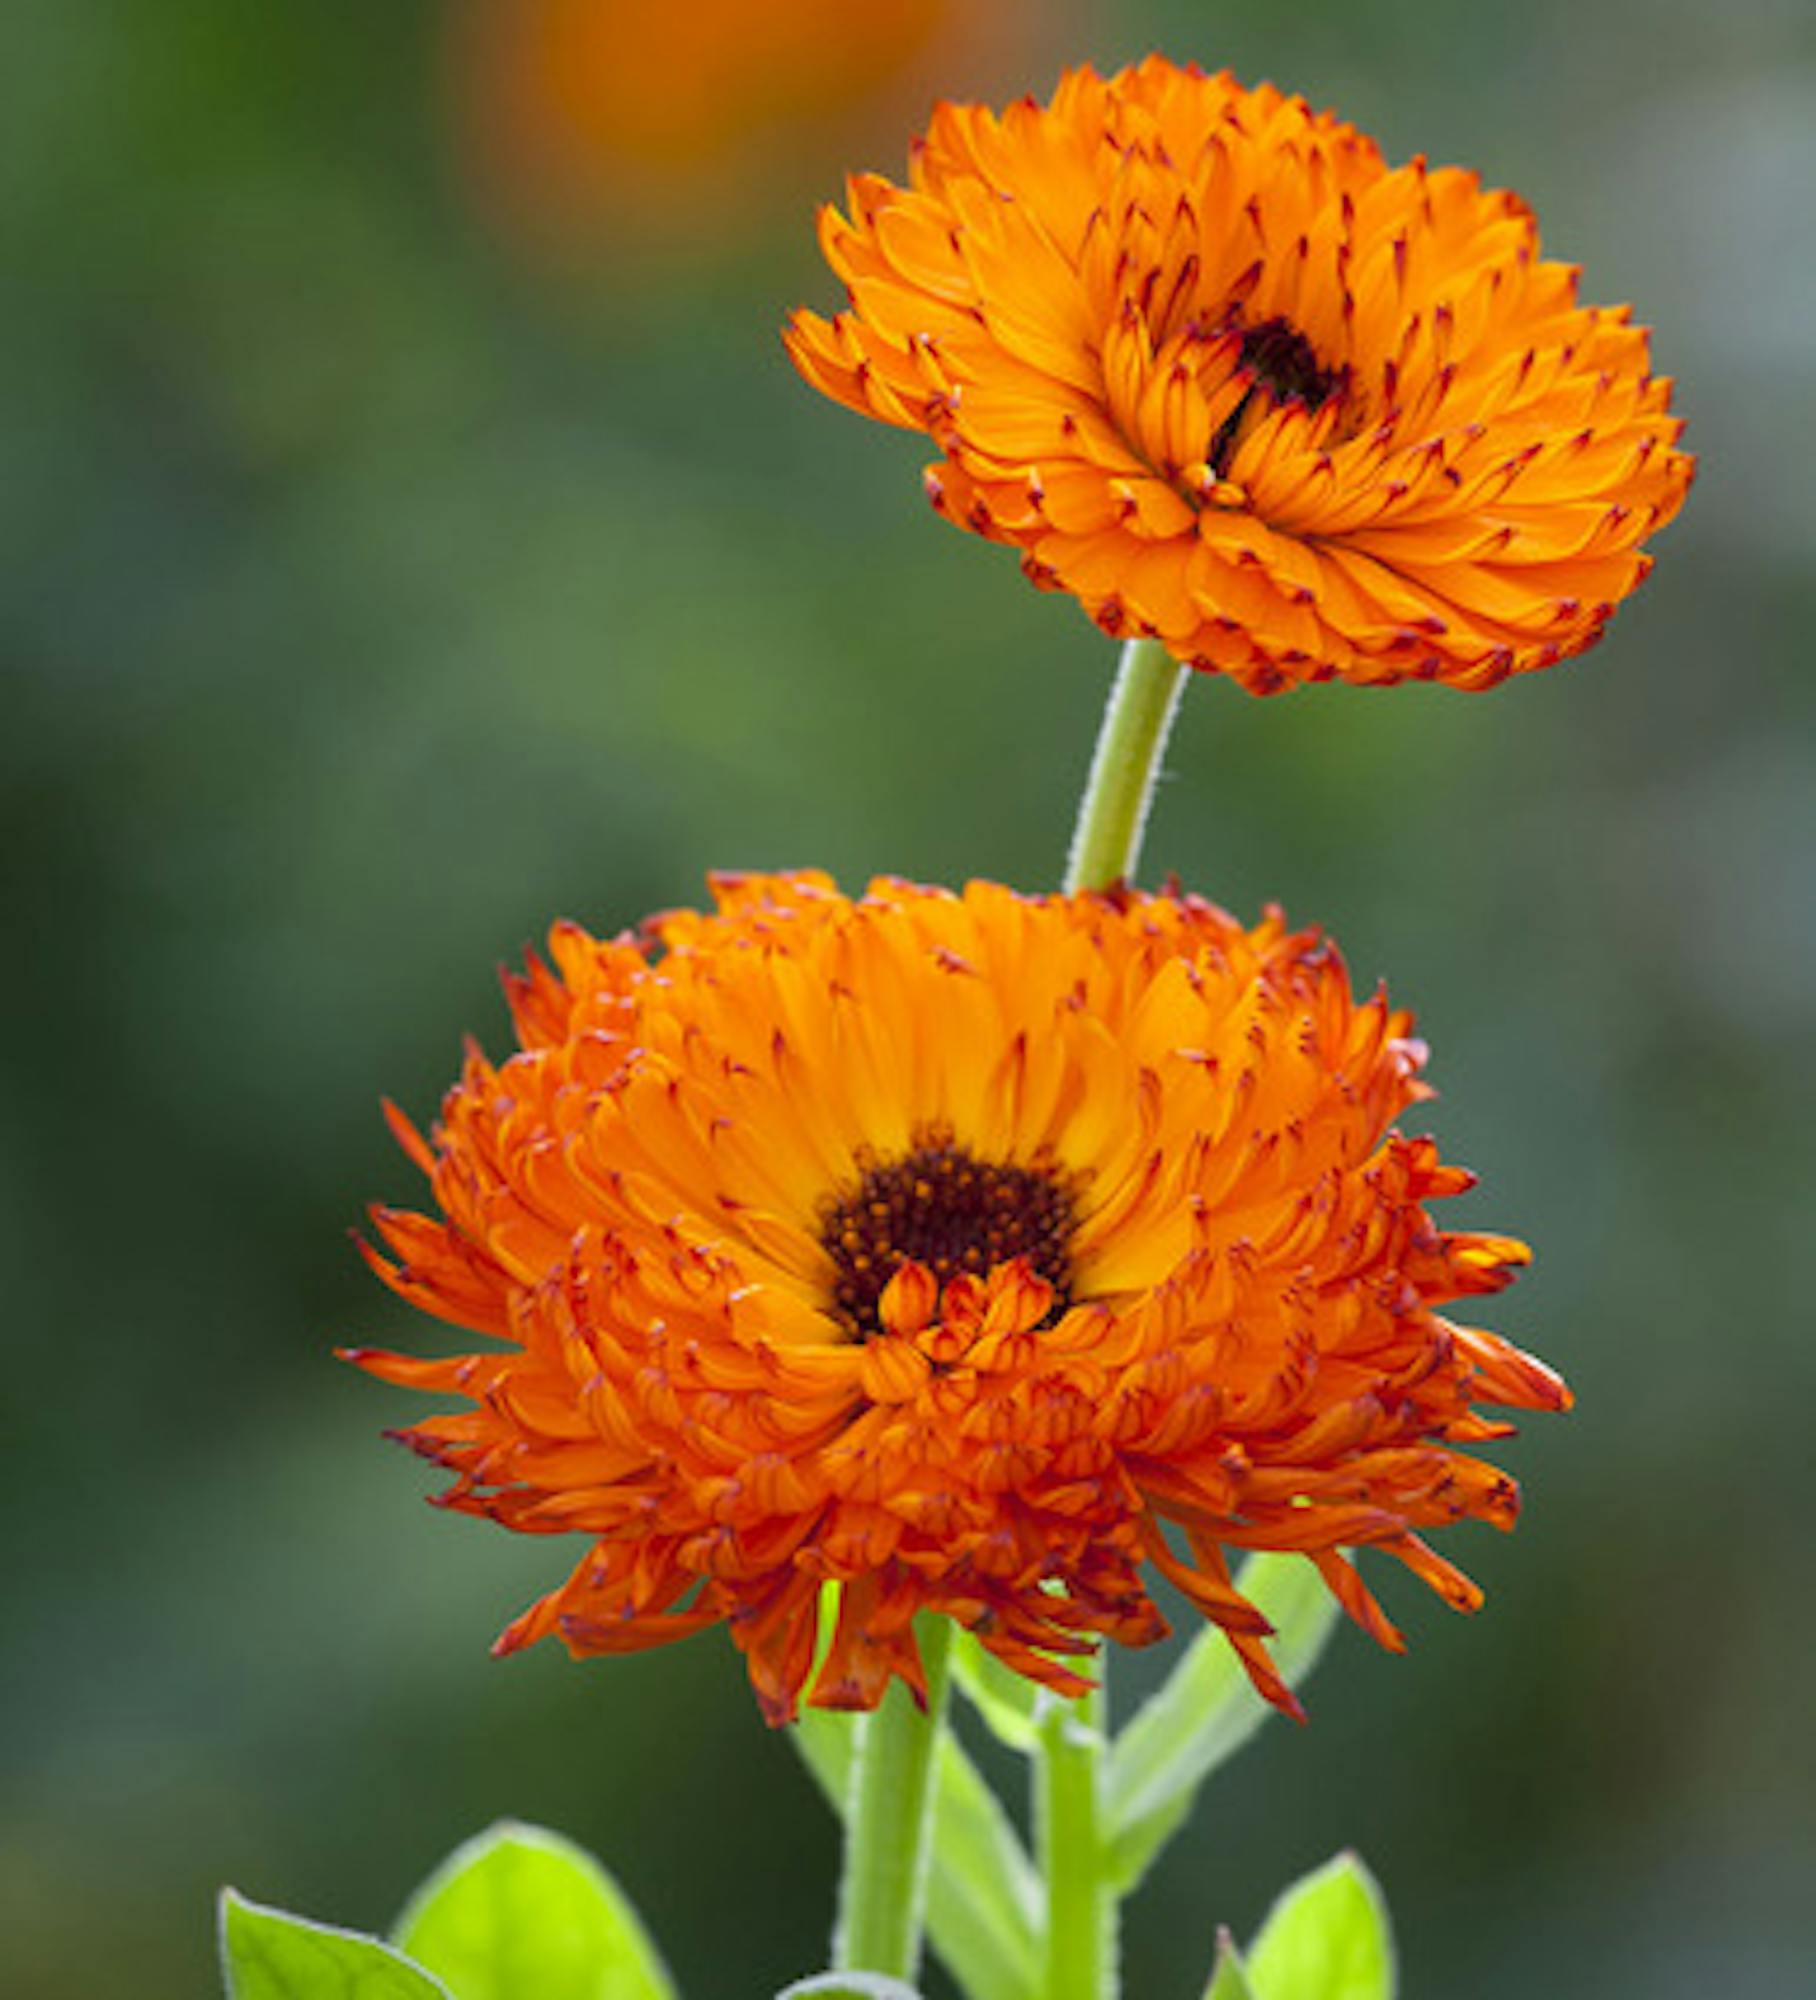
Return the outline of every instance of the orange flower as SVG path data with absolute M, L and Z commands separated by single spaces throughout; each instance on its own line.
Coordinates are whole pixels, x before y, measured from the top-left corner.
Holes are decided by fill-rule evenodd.
M 926 475 L 933 504 L 952 521 L 1017 548 L 1033 582 L 1073 593 L 1106 632 L 1159 637 L 1177 658 L 1262 693 L 1334 675 L 1363 684 L 1424 677 L 1475 690 L 1586 649 L 1650 564 L 1640 544 L 1679 509 L 1692 476 L 1666 380 L 1649 375 L 1647 334 L 1620 309 L 1577 306 L 1577 269 L 1540 259 L 1536 222 L 1522 201 L 1457 168 L 1387 167 L 1371 139 L 1300 100 L 1152 58 L 1105 81 L 1087 68 L 1066 73 L 1049 105 L 937 106 L 904 190 L 873 174 L 849 182 L 848 214 L 822 212 L 822 244 L 852 303 L 832 321 L 798 311 L 786 341 L 805 378 L 851 408 L 931 436 L 944 456 Z
M 1140 1645 L 1166 1631 L 1145 1579 L 1150 1565 L 1226 1632 L 1264 1695 L 1295 1709 L 1265 1650 L 1266 1622 L 1231 1584 L 1227 1549 L 1304 1551 L 1354 1618 L 1391 1647 L 1401 1640 L 1340 1550 L 1378 1545 L 1464 1610 L 1480 1595 L 1418 1532 L 1468 1516 L 1511 1525 L 1514 1482 L 1460 1448 L 1508 1433 L 1474 1403 L 1561 1409 L 1568 1392 L 1543 1365 L 1436 1308 L 1504 1285 L 1529 1254 L 1508 1237 L 1440 1232 L 1425 1207 L 1471 1180 L 1390 1122 L 1427 1094 L 1409 1018 L 1378 996 L 1358 1005 L 1336 951 L 1271 914 L 1251 931 L 1199 898 L 1126 893 L 1028 898 L 979 882 L 960 894 L 881 880 L 857 901 L 806 875 L 718 880 L 716 913 L 674 912 L 611 942 L 564 924 L 509 992 L 522 1049 L 499 1067 L 473 1051 L 428 1140 L 396 1117 L 402 1143 L 431 1179 L 441 1217 L 376 1210 L 389 1253 L 371 1259 L 399 1295 L 497 1345 L 443 1361 L 359 1349 L 349 1357 L 390 1382 L 460 1395 L 472 1406 L 400 1434 L 456 1478 L 442 1503 L 526 1531 L 588 1538 L 574 1572 L 502 1634 L 502 1652 L 557 1632 L 576 1656 L 646 1648 L 724 1620 L 772 1722 L 815 1704 L 870 1707 L 894 1676 L 921 1685 L 913 1615 L 948 1613 L 1014 1669 L 1065 1692 L 1097 1634 Z M 830 1651 L 810 1688 L 825 1583 L 842 1585 Z

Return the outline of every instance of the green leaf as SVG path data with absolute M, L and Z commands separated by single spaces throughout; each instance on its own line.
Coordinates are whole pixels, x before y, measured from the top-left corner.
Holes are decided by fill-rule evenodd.
M 1233 1648 L 1219 1631 L 1208 1627 L 1193 1641 L 1168 1678 L 1119 1735 L 1108 1761 L 1106 1791 L 1111 1880 L 1124 1892 L 1133 1887 L 1184 1820 L 1202 1783 L 1255 1733 L 1274 1711 L 1254 1690 Z M 1339 1609 L 1312 1563 L 1297 1554 L 1258 1554 L 1246 1561 L 1236 1583 L 1276 1628 L 1269 1650 L 1290 1686 L 1309 1674 L 1338 1620 Z
M 1217 1956 L 1211 1979 L 1202 2000 L 1257 2000 L 1229 1930 L 1220 1927 L 1217 1940 Z
M 219 1926 L 221 1962 L 229 2000 L 452 2000 L 445 1985 L 397 1951 L 379 1940 L 253 1904 L 230 1889 L 221 1893 Z
M 1039 1927 L 1042 1913 L 1040 1883 L 1018 1836 L 997 1799 L 951 1731 L 942 1738 L 936 1775 L 935 1830 L 927 1893 L 927 1926 L 934 1948 L 971 2000 L 1034 2000 L 1040 1977 Z M 796 1745 L 835 1811 L 843 1815 L 853 1751 L 853 1717 L 808 1709 L 791 1731 Z
M 419 1889 L 394 1928 L 395 1943 L 444 1981 L 457 2000 L 674 2000 L 674 1985 L 629 1901 L 604 1869 L 575 1844 L 538 1828 L 504 1820 L 462 1846 Z
M 1248 1973 L 1255 2000 L 1393 2000 L 1397 1977 L 1387 1909 L 1378 1887 L 1356 1855 L 1344 1852 L 1288 1889 L 1275 1904 L 1248 1955 Z
M 776 1996 L 776 2000 L 921 2000 L 915 1990 L 895 1979 L 880 1975 L 860 1972 L 824 1973 L 792 1984 Z
M 949 1733 L 942 1741 L 938 1773 L 934 1855 L 929 1879 L 928 1928 L 935 1949 L 971 2000 L 1032 2000 L 1040 1979 L 1039 1934 L 1044 1912 L 1040 1881 L 1015 1830 L 997 1798 L 956 1739 Z
M 1036 1714 L 1042 1691 L 1034 1683 L 1003 1664 L 968 1631 L 961 1627 L 955 1631 L 951 1659 L 954 1681 L 994 1735 L 1005 1744 L 1028 1756 L 1036 1755 L 1039 1745 Z

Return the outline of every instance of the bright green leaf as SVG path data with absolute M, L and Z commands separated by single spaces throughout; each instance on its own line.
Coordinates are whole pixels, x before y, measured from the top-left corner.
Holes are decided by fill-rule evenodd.
M 443 1984 L 385 1942 L 250 1903 L 228 1889 L 220 1901 L 220 1953 L 228 2000 L 452 2000 Z
M 1036 1754 L 1039 1744 L 1036 1711 L 1042 1693 L 1034 1682 L 1008 1668 L 963 1627 L 955 1630 L 951 1657 L 954 1682 L 1001 1742 L 1029 1756 Z
M 1023 1845 L 996 1798 L 957 1739 L 948 1731 L 942 1739 L 936 1776 L 935 1828 L 927 1891 L 927 1926 L 934 1948 L 971 2000 L 1033 2000 L 1039 1981 L 1040 1884 Z M 789 1733 L 835 1811 L 843 1815 L 854 1746 L 853 1717 L 808 1709 Z
M 1217 1956 L 1210 1983 L 1206 1989 L 1203 2000 L 1258 2000 L 1228 1929 L 1219 1929 L 1217 1943 Z
M 1344 1852 L 1288 1889 L 1275 1904 L 1248 1955 L 1247 1970 L 1255 2000 L 1392 2000 L 1396 1985 L 1393 1948 L 1386 1906 L 1376 1883 L 1355 1855 Z
M 898 1980 L 880 1975 L 860 1972 L 840 1972 L 819 1975 L 792 1984 L 776 1996 L 776 2000 L 920 2000 L 919 1994 Z
M 416 1893 L 393 1931 L 397 1945 L 443 1980 L 457 2000 L 674 2000 L 674 1986 L 630 1903 L 606 1871 L 578 1846 L 541 1829 L 505 1820 L 456 1850 Z
M 1184 1820 L 1203 1781 L 1257 1731 L 1274 1710 L 1255 1693 L 1235 1651 L 1219 1631 L 1208 1627 L 1193 1641 L 1168 1678 L 1119 1735 L 1109 1758 L 1106 1789 L 1112 1878 L 1122 1891 L 1133 1887 Z M 1259 1554 L 1248 1559 L 1237 1578 L 1238 1586 L 1275 1626 L 1269 1649 L 1288 1685 L 1300 1683 L 1311 1670 L 1337 1622 L 1339 1610 L 1313 1564 L 1298 1554 Z
M 971 2000 L 1030 2000 L 1039 1983 L 1039 1929 L 1043 1915 L 1040 1883 L 1020 1839 L 997 1798 L 955 1738 L 948 1733 L 940 1746 L 934 1850 L 928 1888 L 928 1929 L 935 1949 Z

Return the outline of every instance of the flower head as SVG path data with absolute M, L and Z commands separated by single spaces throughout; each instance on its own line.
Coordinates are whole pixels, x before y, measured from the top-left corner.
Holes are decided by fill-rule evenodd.
M 1377 1545 L 1465 1609 L 1478 1593 L 1421 1535 L 1464 1516 L 1512 1524 L 1514 1483 L 1462 1448 L 1506 1433 L 1476 1403 L 1556 1410 L 1568 1395 L 1544 1366 L 1438 1308 L 1504 1286 L 1529 1253 L 1508 1237 L 1440 1231 L 1426 1208 L 1471 1180 L 1391 1122 L 1427 1094 L 1409 1018 L 1379 996 L 1357 1003 L 1335 950 L 1272 913 L 1252 931 L 1196 897 L 1124 893 L 1029 898 L 976 882 L 960 894 L 883 880 L 855 901 L 810 874 L 718 880 L 715 913 L 673 912 L 610 942 L 566 924 L 509 989 L 521 1050 L 496 1067 L 475 1051 L 427 1139 L 397 1119 L 402 1142 L 431 1180 L 440 1216 L 378 1210 L 375 1266 L 401 1296 L 495 1345 L 442 1361 L 360 1350 L 351 1357 L 385 1380 L 461 1396 L 469 1406 L 401 1434 L 456 1478 L 443 1503 L 527 1531 L 587 1538 L 573 1574 L 507 1628 L 503 1651 L 557 1633 L 578 1656 L 643 1648 L 725 1621 L 768 1716 L 876 1702 L 892 1677 L 920 1684 L 913 1615 L 947 1613 L 1013 1668 L 1065 1692 L 1098 1635 L 1141 1645 L 1166 1631 L 1147 1584 L 1156 1571 L 1226 1631 L 1262 1692 L 1293 1706 L 1266 1653 L 1266 1622 L 1231 1584 L 1229 1549 L 1301 1550 L 1376 1638 L 1400 1641 L 1341 1550 Z M 843 1586 L 825 1663 L 811 1679 L 826 1583 Z
M 1388 167 L 1371 139 L 1302 100 L 1151 58 L 1106 80 L 1086 68 L 1065 75 L 1049 104 L 938 105 L 903 188 L 872 174 L 850 180 L 846 213 L 822 213 L 823 246 L 852 303 L 832 321 L 798 311 L 787 344 L 806 379 L 853 409 L 932 436 L 943 456 L 926 474 L 933 504 L 953 522 L 1018 548 L 1032 581 L 1072 593 L 1108 632 L 1160 637 L 1177 658 L 1263 693 L 1331 676 L 1366 684 L 1424 677 L 1475 690 L 1586 649 L 1650 564 L 1640 545 L 1679 509 L 1692 475 L 1666 381 L 1649 374 L 1648 338 L 1627 310 L 1578 306 L 1576 268 L 1540 259 L 1537 225 L 1523 202 L 1458 168 Z

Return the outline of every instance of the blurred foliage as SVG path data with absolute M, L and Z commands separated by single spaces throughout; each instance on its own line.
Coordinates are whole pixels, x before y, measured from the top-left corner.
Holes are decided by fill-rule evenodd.
M 438 1853 L 507 1811 L 560 1827 L 608 1859 L 694 1993 L 766 1991 L 824 1958 L 833 1829 L 718 1635 L 657 1657 L 574 1668 L 549 1647 L 500 1667 L 485 1644 L 562 1567 L 562 1552 L 433 1515 L 418 1471 L 372 1436 L 402 1408 L 326 1359 L 335 1338 L 421 1338 L 344 1247 L 362 1197 L 417 1197 L 375 1111 L 381 1093 L 430 1115 L 466 1030 L 504 1040 L 492 970 L 562 912 L 608 928 L 698 894 L 706 867 L 781 864 L 1051 882 L 1111 660 L 1085 620 L 925 512 L 915 443 L 826 406 L 792 379 L 775 331 L 797 299 L 829 300 L 810 215 L 850 164 L 899 168 L 906 128 L 867 162 L 810 133 L 740 214 L 550 262 L 487 222 L 454 138 L 441 7 L 72 0 L 10 12 L 0 73 L 0 677 L 9 964 L 0 1230 L 11 1285 L 3 1545 L 12 1598 L 0 1655 L 0 1927 L 12 2000 L 206 1991 L 215 1885 L 374 1926 Z M 1456 1546 L 1491 1594 L 1471 1628 L 1406 1599 L 1408 1660 L 1345 1637 L 1311 1689 L 1314 1722 L 1248 1751 L 1131 1910 L 1131 1991 L 1189 1992 L 1221 1918 L 1250 1935 L 1274 1884 L 1353 1842 L 1394 1896 L 1408 1993 L 1784 1994 L 1808 1971 L 1807 1786 L 1816 1730 L 1798 1666 L 1816 1641 L 1803 1511 L 1816 1354 L 1792 1280 L 1808 1263 L 1816 955 L 1812 908 L 1816 339 L 1816 18 L 1790 0 L 1560 0 L 1464 12 L 1425 0 L 1069 1 L 1016 63 L 943 82 L 991 92 L 1160 45 L 1333 101 L 1400 155 L 1464 158 L 1530 197 L 1592 298 L 1635 297 L 1680 388 L 1705 474 L 1652 579 L 1592 658 L 1484 698 L 1322 689 L 1264 704 L 1210 681 L 1192 688 L 1148 856 L 1247 913 L 1269 897 L 1334 926 L 1362 982 L 1387 974 L 1433 1040 L 1441 1135 L 1486 1177 L 1471 1216 L 1530 1236 L 1541 1262 L 1495 1317 L 1570 1373 L 1582 1406 L 1513 1447 L 1530 1514 L 1514 1542 Z

